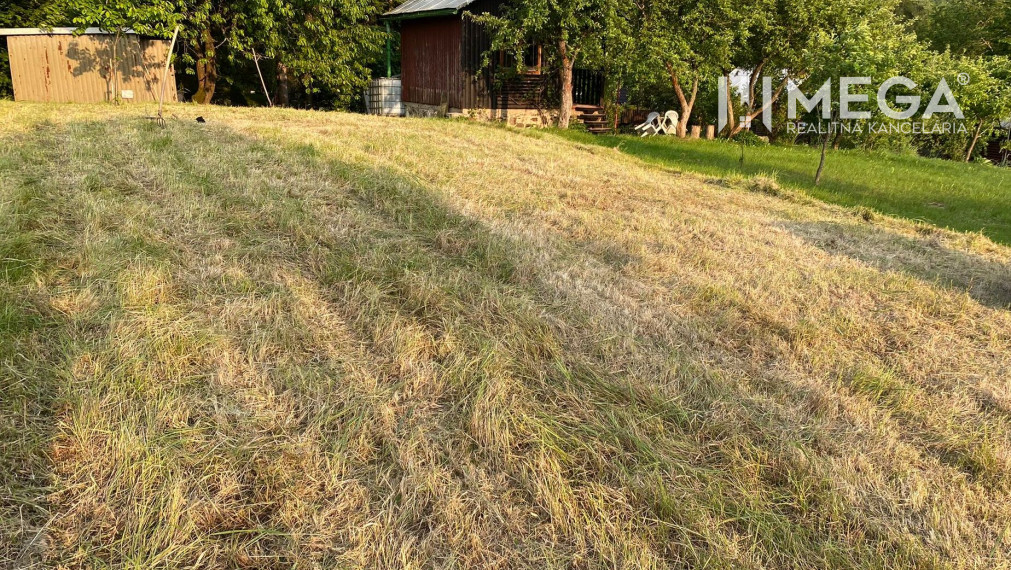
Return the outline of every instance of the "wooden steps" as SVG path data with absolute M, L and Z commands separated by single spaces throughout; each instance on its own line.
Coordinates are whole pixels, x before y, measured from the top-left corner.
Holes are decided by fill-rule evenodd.
M 606 113 L 603 107 L 595 105 L 574 105 L 575 117 L 586 126 L 588 132 L 595 134 L 600 134 L 610 132 L 612 127 L 608 121 Z

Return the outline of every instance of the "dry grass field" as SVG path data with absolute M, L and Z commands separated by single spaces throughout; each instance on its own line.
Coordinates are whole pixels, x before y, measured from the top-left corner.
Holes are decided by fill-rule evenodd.
M 0 104 L 0 568 L 1008 568 L 1011 554 L 1011 250 L 978 234 L 960 234 L 813 201 L 761 178 L 731 181 L 675 172 L 608 149 L 546 135 L 453 121 L 384 119 L 346 114 L 175 106 L 164 130 L 144 118 L 143 107 Z

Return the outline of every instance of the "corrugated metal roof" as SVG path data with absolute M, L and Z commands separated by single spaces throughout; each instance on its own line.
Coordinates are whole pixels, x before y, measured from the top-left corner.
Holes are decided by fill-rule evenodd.
M 76 33 L 77 28 L 67 27 L 57 27 L 47 31 L 40 28 L 0 28 L 0 36 L 23 36 L 46 35 L 72 35 Z M 111 33 L 102 30 L 96 27 L 84 29 L 83 34 L 88 35 L 106 35 Z M 137 34 L 133 30 L 127 29 L 125 34 Z
M 385 13 L 384 16 L 400 16 L 410 14 L 421 14 L 427 12 L 439 12 L 451 10 L 459 10 L 465 7 L 475 0 L 410 0 L 394 9 Z

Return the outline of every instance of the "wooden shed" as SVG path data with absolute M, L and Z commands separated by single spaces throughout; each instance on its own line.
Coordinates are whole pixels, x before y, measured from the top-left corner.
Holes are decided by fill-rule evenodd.
M 116 83 L 112 68 L 112 55 L 115 36 L 96 28 L 89 28 L 79 35 L 74 35 L 74 28 L 55 28 L 48 30 L 33 28 L 0 29 L 0 36 L 6 36 L 15 101 L 67 102 L 99 102 L 116 100 Z M 167 40 L 142 37 L 132 32 L 120 37 L 117 51 L 120 97 L 122 101 L 157 101 L 160 95 L 161 85 L 169 44 Z M 175 101 L 177 97 L 174 70 L 169 70 L 165 93 L 165 101 Z
M 491 46 L 491 40 L 483 26 L 472 18 L 470 14 L 497 13 L 503 0 L 409 0 L 383 15 L 385 19 L 399 23 L 401 38 L 401 67 L 402 99 L 407 115 L 455 114 L 504 120 L 518 124 L 549 124 L 557 110 L 552 108 L 553 94 L 557 93 L 557 76 L 544 72 L 542 50 L 534 45 L 524 56 L 524 72 L 517 74 L 510 71 L 516 67 L 505 54 L 493 54 L 487 67 L 483 61 Z M 577 69 L 574 73 L 574 101 L 577 106 L 599 106 L 603 90 L 603 78 L 595 72 Z

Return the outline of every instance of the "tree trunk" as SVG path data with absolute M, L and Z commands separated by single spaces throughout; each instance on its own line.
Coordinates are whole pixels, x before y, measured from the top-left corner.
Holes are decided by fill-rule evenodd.
M 768 61 L 768 57 L 759 63 L 752 72 L 749 81 L 748 92 L 749 96 L 748 101 L 748 108 L 747 113 L 750 114 L 754 112 L 757 103 L 756 92 L 756 87 L 761 76 L 762 71 Z
M 559 52 L 561 60 L 560 74 L 561 90 L 561 101 L 559 113 L 558 126 L 563 129 L 568 128 L 570 122 L 573 105 L 573 72 L 574 62 L 569 52 L 567 41 L 563 39 L 559 41 Z
M 762 106 L 756 109 L 755 92 L 755 85 L 757 79 L 754 75 L 749 84 L 749 97 L 748 110 L 745 114 L 747 120 L 735 126 L 733 121 L 728 122 L 731 126 L 731 131 L 728 138 L 731 138 L 743 130 L 752 121 L 765 111 L 766 108 L 773 105 L 779 98 L 789 82 L 789 77 L 785 78 L 773 93 L 769 101 L 764 101 Z M 728 99 L 728 109 L 732 108 L 729 77 L 727 75 L 728 89 L 727 97 Z
M 686 100 L 679 84 L 677 90 L 682 110 L 677 127 L 677 136 L 684 139 L 687 135 L 687 126 L 694 109 L 695 102 L 697 97 L 699 81 L 697 76 L 693 79 L 690 97 Z
M 678 75 L 669 63 L 667 69 L 670 76 L 672 85 L 675 91 L 681 111 L 677 126 L 677 136 L 683 138 L 687 135 L 687 126 L 693 111 L 697 96 L 698 91 L 699 81 L 697 76 L 693 79 L 690 96 L 686 96 L 681 84 Z
M 735 115 L 731 88 L 730 75 L 726 73 L 726 85 L 727 117 L 727 139 L 731 138 L 739 132 Z
M 202 31 L 202 42 L 197 49 L 196 74 L 199 87 L 193 97 L 193 101 L 200 104 L 209 104 L 213 97 L 218 76 L 217 71 L 215 47 L 211 32 L 209 28 Z
M 838 129 L 833 139 L 832 146 L 833 150 L 839 150 L 842 136 L 842 129 Z
M 981 129 L 983 125 L 983 121 L 978 121 L 974 134 L 967 151 L 964 160 L 967 164 L 971 159 L 974 149 L 980 137 L 981 133 Z
M 113 85 L 114 93 L 113 99 L 117 105 L 121 103 L 121 94 L 119 77 L 118 54 L 118 46 L 121 35 L 118 30 L 113 39 L 112 54 L 112 63 Z
M 828 144 L 829 133 L 824 133 L 823 138 L 820 160 L 814 179 L 814 183 L 817 187 L 820 183 L 826 160 L 826 156 Z
M 284 63 L 278 62 L 277 67 L 277 86 L 275 96 L 275 103 L 279 106 L 286 107 L 290 105 L 290 83 L 287 66 Z
M 612 131 L 616 134 L 618 133 L 619 125 L 622 115 L 622 107 L 619 103 L 622 86 L 620 84 L 615 87 L 612 104 L 613 108 L 613 120 Z

